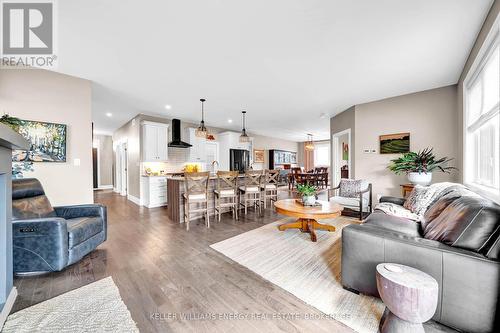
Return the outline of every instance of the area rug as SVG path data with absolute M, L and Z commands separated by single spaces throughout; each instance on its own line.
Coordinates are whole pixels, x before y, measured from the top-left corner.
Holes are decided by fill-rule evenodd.
M 2 331 L 4 333 L 14 332 L 18 333 L 31 332 L 115 332 L 139 332 L 126 306 L 121 299 L 118 288 L 110 276 L 98 281 L 19 311 L 9 316 Z
M 330 224 L 336 227 L 336 232 L 317 231 L 317 242 L 311 242 L 309 233 L 303 233 L 296 229 L 290 229 L 282 232 L 277 229 L 277 225 L 295 220 L 289 218 L 278 221 L 228 239 L 212 245 L 212 248 L 259 275 L 265 279 L 289 292 L 301 300 L 351 328 L 358 332 L 377 332 L 380 319 L 384 311 L 384 306 L 381 300 L 371 297 L 354 294 L 343 289 L 340 282 L 341 264 L 341 231 L 343 227 L 356 222 L 352 219 L 341 217 L 334 219 L 321 221 L 321 223 Z

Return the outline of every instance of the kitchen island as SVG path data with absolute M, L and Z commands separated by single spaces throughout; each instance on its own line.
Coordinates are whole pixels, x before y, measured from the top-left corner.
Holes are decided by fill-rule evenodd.
M 173 221 L 181 223 L 184 223 L 184 200 L 183 195 L 185 192 L 185 183 L 184 185 L 185 178 L 182 176 L 167 176 L 167 191 L 168 213 L 169 218 Z M 214 175 L 210 177 L 208 185 L 208 207 L 210 215 L 214 215 L 214 190 L 217 186 L 217 176 Z M 239 186 L 243 185 L 243 178 L 246 176 L 242 173 L 239 177 Z M 226 208 L 227 210 L 223 211 L 223 213 L 232 209 Z

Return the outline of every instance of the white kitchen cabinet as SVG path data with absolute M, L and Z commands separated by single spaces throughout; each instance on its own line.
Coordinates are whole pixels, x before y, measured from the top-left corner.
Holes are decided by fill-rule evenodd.
M 151 208 L 163 206 L 167 205 L 167 180 L 166 176 L 141 176 L 141 199 L 142 205 Z
M 168 160 L 168 124 L 145 121 L 143 121 L 141 127 L 142 125 L 142 139 L 141 143 L 142 151 L 142 162 L 160 162 Z
M 247 142 L 243 143 L 239 141 L 240 136 L 241 132 L 233 132 L 229 131 L 218 134 L 219 150 L 219 164 L 220 162 L 219 170 L 230 170 L 230 149 L 237 149 L 248 150 L 250 153 L 250 164 L 253 160 L 253 150 L 252 152 L 253 144 L 253 139 L 251 139 L 251 142 Z
M 207 141 L 205 147 L 205 156 L 206 166 L 205 170 L 210 172 L 215 173 L 219 170 L 215 164 L 213 168 L 212 167 L 212 162 L 217 161 L 220 165 L 219 156 L 219 146 L 218 142 L 211 141 Z
M 188 128 L 188 138 L 189 142 L 192 146 L 189 151 L 190 159 L 189 157 L 190 162 L 207 162 L 206 155 L 206 147 L 207 139 L 198 137 L 195 134 L 196 128 Z

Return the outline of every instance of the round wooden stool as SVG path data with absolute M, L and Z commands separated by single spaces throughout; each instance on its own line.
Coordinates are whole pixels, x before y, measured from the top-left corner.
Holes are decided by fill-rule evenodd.
M 388 314 L 381 325 L 381 333 L 392 332 L 425 333 L 422 324 L 432 318 L 436 310 L 438 299 L 438 283 L 434 278 L 423 272 L 408 266 L 396 264 L 383 263 L 376 266 L 376 274 L 377 288 L 381 298 L 390 312 Z

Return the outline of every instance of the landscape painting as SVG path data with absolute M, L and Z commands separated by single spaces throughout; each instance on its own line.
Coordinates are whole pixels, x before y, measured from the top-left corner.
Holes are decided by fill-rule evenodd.
M 406 153 L 410 151 L 410 133 L 398 133 L 400 134 L 380 135 L 380 154 L 391 154 Z
M 30 147 L 29 151 L 18 150 L 14 150 L 12 158 L 13 162 L 20 162 L 24 161 L 33 162 L 66 162 L 66 133 L 67 129 L 67 125 L 35 121 L 24 120 L 18 119 L 14 129 L 25 138 L 28 140 Z

